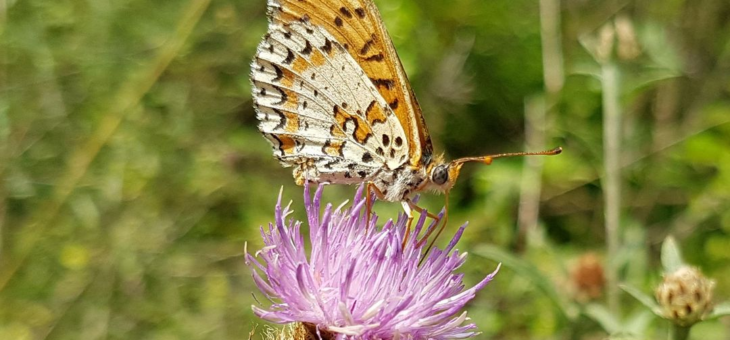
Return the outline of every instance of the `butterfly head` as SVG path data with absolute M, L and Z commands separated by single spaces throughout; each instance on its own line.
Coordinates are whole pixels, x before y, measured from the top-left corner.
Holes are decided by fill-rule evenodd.
M 446 163 L 441 160 L 436 160 L 429 168 L 428 175 L 429 189 L 441 192 L 448 192 L 454 185 L 459 175 L 463 163 L 451 162 Z
M 452 188 L 456 181 L 463 165 L 468 162 L 479 162 L 488 165 L 492 163 L 493 159 L 498 158 L 517 156 L 540 155 L 556 155 L 562 153 L 562 148 L 559 147 L 554 149 L 545 151 L 535 152 L 508 153 L 485 156 L 460 158 L 447 163 L 440 158 L 431 164 L 428 169 L 429 185 L 429 189 L 446 193 Z

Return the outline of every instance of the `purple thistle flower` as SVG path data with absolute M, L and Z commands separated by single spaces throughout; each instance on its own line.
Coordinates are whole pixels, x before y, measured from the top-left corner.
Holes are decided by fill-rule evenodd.
M 324 185 L 320 185 L 312 201 L 308 189 L 305 185 L 305 204 L 308 218 L 311 249 L 308 259 L 300 221 L 284 221 L 291 212 L 288 206 L 282 210 L 281 191 L 275 210 L 275 223 L 260 231 L 266 245 L 253 256 L 246 251 L 246 262 L 252 270 L 254 280 L 261 291 L 273 304 L 267 308 L 252 306 L 254 313 L 265 320 L 277 323 L 301 322 L 310 327 L 314 325 L 323 339 L 325 334 L 334 333 L 337 339 L 450 339 L 467 338 L 479 334 L 474 323 L 463 324 L 469 319 L 461 309 L 496 275 L 499 267 L 475 286 L 465 290 L 462 282 L 463 274 L 452 273 L 465 262 L 467 253 L 452 251 L 467 225 L 461 226 L 444 251 L 434 248 L 420 266 L 422 246 L 417 245 L 416 237 L 424 226 L 426 215 L 422 213 L 403 250 L 402 244 L 406 223 L 405 214 L 400 214 L 397 222 L 389 221 L 379 230 L 375 227 L 377 217 L 370 218 L 370 226 L 366 226 L 364 186 L 359 187 L 351 208 L 342 209 L 346 202 L 335 210 L 329 203 L 320 216 L 320 200 Z M 435 228 L 434 222 L 428 228 Z

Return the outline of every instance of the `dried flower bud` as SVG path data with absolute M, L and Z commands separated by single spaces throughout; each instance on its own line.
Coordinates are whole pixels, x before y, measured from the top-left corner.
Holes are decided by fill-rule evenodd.
M 612 53 L 614 44 L 615 30 L 613 25 L 610 21 L 601 27 L 598 33 L 598 43 L 595 49 L 595 56 L 599 62 L 607 62 L 611 60 Z
M 615 18 L 614 23 L 618 42 L 617 51 L 619 58 L 626 60 L 634 59 L 641 54 L 641 50 L 637 41 L 635 31 L 631 21 L 626 15 L 620 15 Z
M 695 268 L 684 266 L 670 274 L 665 274 L 663 282 L 656 290 L 656 298 L 662 309 L 663 309 L 664 317 L 671 320 L 678 325 L 686 327 L 702 320 L 713 308 L 712 302 L 714 285 L 714 281 L 705 278 L 699 270 Z
M 576 299 L 583 302 L 599 298 L 602 294 L 605 283 L 604 270 L 601 262 L 598 256 L 593 253 L 586 253 L 579 258 L 572 271 L 572 278 L 573 284 L 576 290 Z

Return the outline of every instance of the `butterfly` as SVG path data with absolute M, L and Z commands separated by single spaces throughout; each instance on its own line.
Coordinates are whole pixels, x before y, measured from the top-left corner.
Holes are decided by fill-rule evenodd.
M 561 148 L 534 153 L 516 153 L 464 158 L 446 162 L 442 156 L 434 155 L 433 145 L 420 107 L 376 6 L 372 0 L 268 0 L 269 28 L 257 50 L 251 66 L 252 93 L 260 131 L 272 144 L 274 154 L 284 167 L 292 167 L 296 183 L 303 186 L 305 182 L 347 184 L 367 183 L 368 198 L 372 192 L 381 200 L 401 202 L 410 222 L 413 218 L 412 210 L 427 214 L 438 221 L 438 217 L 413 203 L 412 197 L 416 192 L 433 191 L 447 193 L 446 206 L 448 212 L 448 193 L 455 183 L 463 164 L 470 162 L 490 163 L 494 158 L 521 155 L 550 155 L 560 153 Z M 446 213 L 440 233 L 448 218 Z

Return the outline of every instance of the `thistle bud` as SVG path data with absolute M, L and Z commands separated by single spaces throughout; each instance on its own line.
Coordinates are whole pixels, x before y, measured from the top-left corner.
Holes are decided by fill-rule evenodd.
M 572 275 L 572 279 L 576 292 L 576 299 L 581 302 L 585 302 L 599 298 L 602 295 L 605 283 L 604 270 L 600 259 L 595 253 L 586 253 L 579 258 L 577 263 L 573 268 Z
M 712 301 L 715 282 L 703 276 L 701 272 L 695 268 L 684 266 L 674 272 L 669 274 L 665 274 L 663 282 L 657 288 L 655 293 L 657 301 L 660 305 L 663 311 L 664 317 L 683 327 L 687 327 L 703 319 L 712 310 L 713 306 Z

